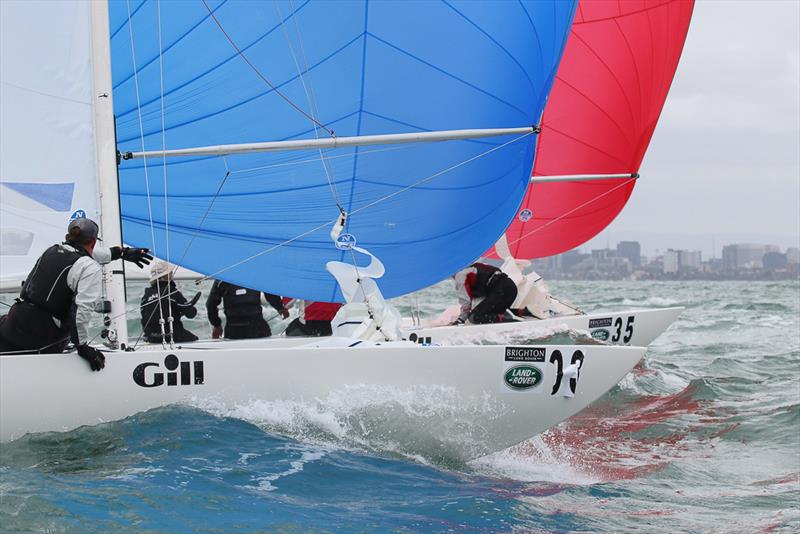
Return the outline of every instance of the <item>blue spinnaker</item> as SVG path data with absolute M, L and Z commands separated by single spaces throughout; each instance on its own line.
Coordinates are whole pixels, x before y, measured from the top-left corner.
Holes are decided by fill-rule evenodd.
M 503 2 L 233 2 L 161 2 L 160 33 L 157 1 L 111 2 L 112 59 L 118 146 L 121 151 L 162 150 L 162 141 L 167 149 L 318 137 L 369 135 L 460 129 L 525 127 L 538 124 L 573 17 L 574 3 L 561 1 Z M 337 249 L 328 233 L 341 208 L 350 215 L 344 232 L 383 261 L 387 272 L 378 284 L 388 298 L 434 284 L 474 260 L 494 243 L 513 217 L 527 188 L 534 154 L 535 134 L 481 139 L 326 150 L 324 166 L 318 150 L 226 156 L 177 158 L 123 161 L 119 169 L 124 241 L 154 249 L 155 254 L 193 270 L 251 288 L 312 300 L 342 300 L 334 279 L 324 268 L 328 260 L 354 261 L 351 252 Z

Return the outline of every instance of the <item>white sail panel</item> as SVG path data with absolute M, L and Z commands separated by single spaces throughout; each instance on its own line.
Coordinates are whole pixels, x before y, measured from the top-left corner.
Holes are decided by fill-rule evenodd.
M 91 217 L 97 216 L 96 169 L 90 19 L 90 3 L 83 1 L 40 2 L 36 1 L 2 1 L 0 5 L 0 158 L 0 288 L 6 289 L 18 287 L 42 251 L 51 244 L 63 240 L 67 223 L 74 212 L 81 210 Z

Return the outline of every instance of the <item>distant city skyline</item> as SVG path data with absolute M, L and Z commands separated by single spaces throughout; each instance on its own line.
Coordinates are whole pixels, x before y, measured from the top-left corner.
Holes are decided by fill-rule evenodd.
M 721 257 L 703 257 L 702 251 L 683 248 L 669 248 L 661 253 L 648 256 L 642 255 L 641 243 L 637 241 L 621 241 L 612 247 L 610 243 L 600 248 L 586 249 L 575 249 L 556 256 L 535 260 L 531 268 L 546 278 L 588 280 L 604 279 L 615 280 L 669 280 L 673 279 L 696 280 L 789 280 L 800 279 L 800 247 L 791 247 L 784 249 L 773 243 L 737 243 L 723 244 Z
M 593 239 L 585 243 L 578 248 L 584 251 L 589 251 L 608 247 L 615 248 L 617 243 L 624 241 L 636 241 L 640 243 L 642 255 L 648 257 L 662 253 L 670 248 L 675 249 L 698 250 L 702 252 L 704 259 L 721 258 L 722 247 L 726 245 L 748 243 L 779 246 L 782 251 L 792 247 L 800 247 L 800 236 L 783 236 L 775 234 L 722 233 L 713 235 L 666 233 L 655 233 L 636 231 L 618 231 L 606 230 Z M 712 244 L 714 248 L 712 255 Z
M 697 2 L 684 50 L 671 91 L 641 169 L 641 177 L 627 205 L 611 225 L 582 249 L 600 248 L 607 241 L 640 240 L 646 256 L 669 247 L 702 249 L 704 257 L 711 257 L 713 235 L 718 258 L 723 244 L 738 242 L 774 243 L 784 248 L 800 244 L 800 31 L 800 1 L 784 2 Z

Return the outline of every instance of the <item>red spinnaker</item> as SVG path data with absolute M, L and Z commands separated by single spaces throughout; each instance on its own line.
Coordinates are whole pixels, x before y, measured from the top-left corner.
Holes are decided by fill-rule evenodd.
M 637 173 L 661 112 L 681 55 L 693 8 L 693 0 L 580 0 L 568 41 L 549 100 L 545 108 L 533 172 L 534 176 Z M 617 216 L 631 195 L 636 180 L 626 179 L 531 184 L 518 214 L 506 232 L 511 252 L 515 257 L 529 259 L 554 255 L 575 248 L 598 234 Z

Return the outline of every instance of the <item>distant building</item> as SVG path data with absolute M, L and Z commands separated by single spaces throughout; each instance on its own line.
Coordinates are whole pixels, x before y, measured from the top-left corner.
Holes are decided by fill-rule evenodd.
M 759 269 L 763 267 L 763 256 L 768 251 L 766 246 L 754 244 L 731 244 L 723 247 L 722 252 L 723 265 L 725 270 L 730 271 L 735 271 L 743 269 Z
M 631 264 L 636 267 L 641 265 L 641 250 L 640 243 L 636 241 L 622 241 L 617 244 L 617 256 L 627 258 Z
M 763 268 L 767 270 L 781 270 L 786 269 L 787 265 L 787 255 L 777 252 L 767 252 L 763 257 Z
M 564 253 L 561 255 L 561 269 L 566 272 L 572 270 L 574 267 L 587 258 L 587 254 L 582 254 L 579 250 L 575 249 Z
M 679 270 L 683 271 L 700 270 L 702 265 L 702 256 L 701 251 L 691 251 L 681 250 L 679 253 Z
M 605 249 L 592 249 L 591 254 L 592 258 L 599 261 L 606 260 L 613 257 L 616 257 L 615 250 L 607 248 Z
M 538 259 L 533 262 L 532 268 L 545 277 L 580 280 L 658 280 L 663 279 L 702 280 L 779 280 L 800 279 L 800 248 L 794 247 L 782 252 L 776 245 L 748 244 L 734 244 L 723 246 L 722 256 L 703 261 L 702 252 L 682 249 L 669 249 L 661 255 L 657 249 L 651 258 L 642 257 L 640 244 L 634 241 L 618 242 L 616 249 L 594 249 L 588 255 L 576 249 L 552 257 Z
M 679 272 L 680 262 L 680 251 L 669 249 L 664 253 L 663 258 L 663 272 L 666 274 L 671 274 Z

